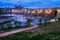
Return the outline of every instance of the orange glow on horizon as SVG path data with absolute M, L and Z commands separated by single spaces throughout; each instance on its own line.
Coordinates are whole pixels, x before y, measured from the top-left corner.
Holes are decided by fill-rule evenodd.
M 58 9 L 57 10 L 60 14 L 60 9 Z
M 54 13 L 54 9 L 36 9 L 32 10 L 26 9 L 19 9 L 21 10 L 15 9 L 11 9 L 11 13 L 12 12 L 16 13 L 14 12 L 19 13 L 34 13 L 32 14 L 41 13 L 39 14 L 50 13 L 48 14 Z M 60 12 L 60 9 L 57 9 L 58 12 Z
M 29 11 L 28 9 L 27 13 L 31 13 L 30 9 Z
M 37 10 L 33 10 L 32 13 L 35 13 L 36 11 Z

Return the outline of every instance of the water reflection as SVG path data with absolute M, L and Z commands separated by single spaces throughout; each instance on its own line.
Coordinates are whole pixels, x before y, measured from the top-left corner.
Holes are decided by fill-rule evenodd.
M 24 14 L 24 15 L 23 14 L 2 14 L 0 15 L 1 18 L 0 18 L 0 23 L 1 25 L 0 25 L 0 30 L 1 28 L 16 27 L 16 26 L 22 26 L 23 27 L 23 26 L 26 26 L 26 23 L 28 19 L 33 20 L 30 22 L 30 25 L 39 24 L 40 23 L 39 20 L 40 20 L 40 17 L 42 19 L 42 23 L 44 23 L 44 19 L 41 16 L 34 16 L 33 14 Z M 1 19 L 3 19 L 1 20 Z M 7 22 L 5 23 L 5 22 Z M 6 17 L 6 18 L 5 17 Z M 2 20 L 3 20 L 3 21 Z M 2 21 L 2 22 L 1 22 Z

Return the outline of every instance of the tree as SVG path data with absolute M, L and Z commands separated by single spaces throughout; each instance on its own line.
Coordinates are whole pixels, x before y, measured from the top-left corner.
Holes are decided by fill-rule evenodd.
M 0 14 L 2 14 L 2 10 L 0 8 Z
M 57 11 L 56 9 L 55 11 L 55 17 L 56 17 L 58 12 Z
M 16 27 L 19 26 L 17 27 L 21 26 L 21 22 L 15 21 L 14 23 Z
M 27 19 L 26 26 L 30 26 L 30 22 L 33 21 L 31 19 Z
M 39 24 L 42 24 L 42 18 L 39 19 Z
M 1 30 L 4 26 L 3 25 L 5 24 L 1 23 L 0 24 L 0 28 Z
M 56 10 L 54 10 L 54 13 L 55 21 L 57 21 L 57 15 L 58 11 Z

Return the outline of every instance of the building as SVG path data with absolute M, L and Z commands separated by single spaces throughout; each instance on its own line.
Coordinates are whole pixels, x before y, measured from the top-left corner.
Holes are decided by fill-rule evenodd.
M 0 8 L 1 11 L 2 9 L 2 12 L 6 12 L 17 13 L 30 13 L 34 14 L 41 13 L 39 14 L 50 13 L 50 14 L 55 12 L 53 11 L 56 10 L 60 13 L 60 8 L 59 7 L 55 8 L 46 8 L 34 9 L 26 9 L 22 7 L 20 9 L 20 6 L 16 6 L 15 8 Z

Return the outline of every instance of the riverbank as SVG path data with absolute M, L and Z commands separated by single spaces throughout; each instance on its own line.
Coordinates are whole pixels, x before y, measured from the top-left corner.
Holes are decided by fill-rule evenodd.
M 2 40 L 60 40 L 60 22 L 51 22 L 53 23 L 48 23 L 47 26 L 41 25 L 38 26 L 38 28 L 29 30 L 23 31 L 25 32 L 20 32 L 9 36 L 0 38 Z

